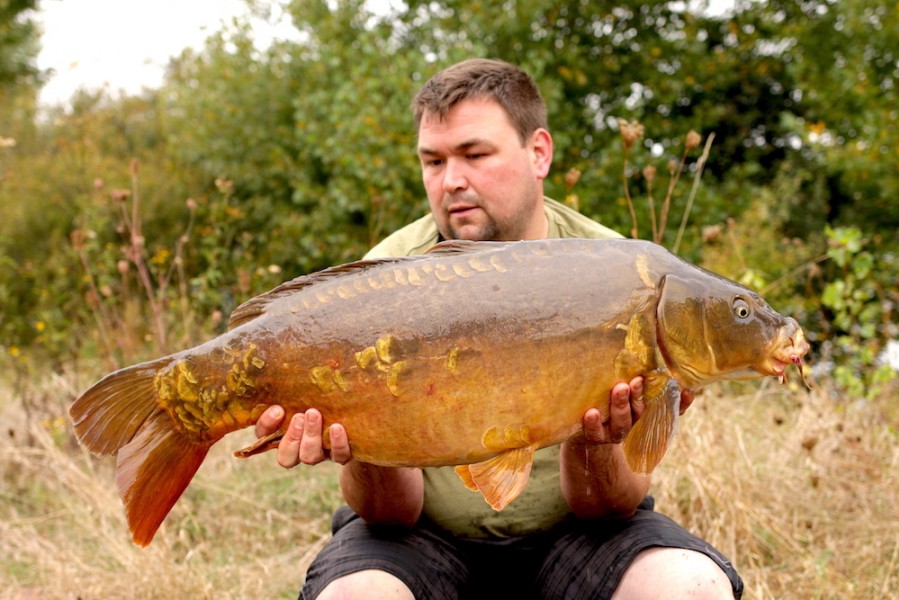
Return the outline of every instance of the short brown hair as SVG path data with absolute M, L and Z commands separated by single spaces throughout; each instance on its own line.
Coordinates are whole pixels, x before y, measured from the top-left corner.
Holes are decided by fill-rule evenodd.
M 507 113 L 523 144 L 537 128 L 548 129 L 546 106 L 534 81 L 529 75 L 516 66 L 500 60 L 484 59 L 469 59 L 449 67 L 430 78 L 414 98 L 412 107 L 417 131 L 426 112 L 435 113 L 443 120 L 453 106 L 466 99 L 483 98 L 495 100 Z

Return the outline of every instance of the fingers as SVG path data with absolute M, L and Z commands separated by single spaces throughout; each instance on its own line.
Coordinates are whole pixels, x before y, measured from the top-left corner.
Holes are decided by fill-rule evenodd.
M 603 419 L 602 414 L 598 409 L 589 409 L 584 416 L 584 436 L 587 441 L 595 443 L 619 443 L 624 440 L 634 423 L 642 414 L 645 409 L 643 381 L 643 377 L 635 377 L 629 384 L 621 383 L 617 384 L 611 389 L 608 415 L 607 419 Z
M 608 442 L 613 443 L 618 443 L 623 440 L 631 428 L 633 423 L 632 408 L 631 404 L 632 390 L 630 386 L 626 384 L 621 383 L 615 385 L 612 390 L 609 408 L 609 415 L 607 427 Z M 640 379 L 642 392 L 642 379 Z
M 635 421 L 642 415 L 646 407 L 644 396 L 644 382 L 643 377 L 637 376 L 629 382 L 630 402 L 632 414 L 632 420 Z
M 325 454 L 322 444 L 322 426 L 321 415 L 317 410 L 311 409 L 304 413 L 298 413 L 293 416 L 278 447 L 278 462 L 282 467 L 291 468 L 301 463 L 313 465 L 325 460 Z
M 308 465 L 313 465 L 323 461 L 327 458 L 323 444 L 322 436 L 323 432 L 323 421 L 320 411 L 313 409 L 309 409 L 295 425 L 298 428 L 300 437 L 299 446 L 299 461 Z
M 340 464 L 345 464 L 350 461 L 352 457 L 347 434 L 343 426 L 339 424 L 333 424 L 330 428 L 331 456 L 331 460 Z
M 304 433 L 304 414 L 299 413 L 294 415 L 285 431 L 284 435 L 279 443 L 277 453 L 279 465 L 286 468 L 291 468 L 300 463 L 299 454 L 299 449 Z
M 602 416 L 599 410 L 595 408 L 590 408 L 585 414 L 583 420 L 584 437 L 589 441 L 600 443 L 604 441 L 605 437 L 604 426 Z
M 342 465 L 350 461 L 352 457 L 347 435 L 342 425 L 334 424 L 329 429 L 331 448 L 330 452 L 324 447 L 323 436 L 323 419 L 321 413 L 315 409 L 310 409 L 303 413 L 298 413 L 293 416 L 278 447 L 278 462 L 282 467 L 291 468 L 299 464 L 314 465 L 329 459 Z
M 266 436 L 276 431 L 281 425 L 285 414 L 283 409 L 279 406 L 271 406 L 260 416 L 255 425 L 255 433 L 257 438 Z

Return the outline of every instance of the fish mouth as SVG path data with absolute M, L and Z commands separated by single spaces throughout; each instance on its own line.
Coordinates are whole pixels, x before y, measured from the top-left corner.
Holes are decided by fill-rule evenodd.
M 764 360 L 756 365 L 755 369 L 764 374 L 777 377 L 782 384 L 786 379 L 786 370 L 789 365 L 793 364 L 797 366 L 801 379 L 806 386 L 810 387 L 804 375 L 802 363 L 802 358 L 810 351 L 810 346 L 806 339 L 802 330 L 794 319 L 790 318 L 787 323 L 781 330 L 773 352 Z

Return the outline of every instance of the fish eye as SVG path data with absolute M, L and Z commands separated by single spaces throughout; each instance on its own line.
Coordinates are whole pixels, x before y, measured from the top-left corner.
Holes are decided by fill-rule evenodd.
M 738 297 L 734 300 L 733 307 L 733 313 L 736 318 L 741 319 L 745 319 L 751 315 L 751 309 L 749 303 L 743 299 Z

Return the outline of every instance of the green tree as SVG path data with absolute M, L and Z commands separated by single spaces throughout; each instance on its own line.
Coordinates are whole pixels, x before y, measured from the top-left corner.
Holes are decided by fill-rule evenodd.
M 416 83 L 412 75 L 423 67 L 423 61 L 413 55 L 397 53 L 390 24 L 376 20 L 359 1 L 341 2 L 332 8 L 327 2 L 293 2 L 289 10 L 306 41 L 276 44 L 264 51 L 255 48 L 248 29 L 240 24 L 211 38 L 202 53 L 184 53 L 172 68 L 164 93 L 170 143 L 181 163 L 208 178 L 230 180 L 235 205 L 245 217 L 233 242 L 246 241 L 241 251 L 250 261 L 276 264 L 288 274 L 296 275 L 360 256 L 369 245 L 406 220 L 424 212 L 423 196 L 417 179 L 411 122 L 407 106 Z
M 0 87 L 5 87 L 20 82 L 24 79 L 33 77 L 37 75 L 36 59 L 38 48 L 38 32 L 32 17 L 36 4 L 35 0 L 0 0 Z

